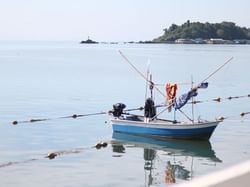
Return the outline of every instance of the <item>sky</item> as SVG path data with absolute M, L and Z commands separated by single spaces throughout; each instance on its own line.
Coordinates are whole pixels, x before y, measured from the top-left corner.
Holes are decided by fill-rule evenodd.
M 248 0 L 191 0 L 0 0 L 0 40 L 50 40 L 75 41 L 86 40 L 89 35 L 91 39 L 98 41 L 130 41 L 151 40 L 163 34 L 163 29 L 169 27 L 172 23 L 181 24 L 189 20 L 192 22 L 196 21 L 203 22 L 209 22 L 213 23 L 225 21 L 230 21 L 234 22 L 238 25 L 250 28 L 250 1 Z

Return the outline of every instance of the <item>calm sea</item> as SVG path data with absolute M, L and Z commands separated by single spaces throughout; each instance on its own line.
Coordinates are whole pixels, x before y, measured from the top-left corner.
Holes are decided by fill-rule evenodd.
M 223 100 L 219 103 L 211 100 L 218 97 L 225 98 L 232 96 L 241 96 L 250 94 L 250 45 L 142 45 L 130 44 L 108 45 L 103 44 L 93 45 L 81 45 L 76 42 L 2 42 L 0 44 L 0 142 L 0 186 L 17 186 L 21 187 L 34 186 L 41 187 L 70 186 L 101 186 L 105 187 L 110 186 L 168 186 L 170 182 L 180 183 L 211 172 L 217 171 L 250 158 L 250 119 L 248 115 L 240 118 L 240 112 L 250 112 L 250 97 L 228 100 Z M 66 118 L 30 123 L 21 123 L 15 126 L 10 123 L 15 120 L 20 121 L 41 118 L 54 118 L 78 114 L 85 114 L 111 110 L 113 103 L 124 102 L 128 108 L 135 108 L 143 105 L 145 97 L 145 81 L 124 60 L 120 55 L 118 49 L 122 51 L 127 57 L 141 72 L 146 73 L 149 62 L 154 82 L 162 85 L 168 82 L 175 82 L 179 85 L 178 90 L 178 95 L 190 89 L 190 85 L 182 84 L 193 82 L 199 83 L 231 57 L 235 57 L 232 61 L 208 80 L 209 84 L 208 89 L 200 90 L 196 100 L 207 101 L 194 106 L 195 116 L 204 119 L 214 119 L 222 116 L 229 118 L 219 125 L 210 140 L 206 142 L 180 141 L 161 141 L 120 134 L 113 134 L 107 116 L 101 115 L 85 117 L 74 119 Z M 108 146 L 97 150 L 93 147 L 96 143 L 102 141 L 108 142 Z M 45 157 L 51 152 L 55 152 L 59 155 L 51 160 Z M 155 92 L 155 98 L 158 103 L 165 102 L 163 98 Z M 190 115 L 191 106 L 186 106 L 183 110 Z M 165 113 L 162 117 L 173 118 L 172 114 Z M 177 113 L 177 117 L 183 119 L 181 115 Z M 164 87 L 158 87 L 164 91 Z

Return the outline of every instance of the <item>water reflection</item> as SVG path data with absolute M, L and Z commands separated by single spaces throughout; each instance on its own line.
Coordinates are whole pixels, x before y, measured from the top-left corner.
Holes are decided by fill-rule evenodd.
M 209 141 L 195 141 L 173 140 L 162 140 L 155 138 L 144 137 L 135 135 L 119 133 L 115 132 L 113 135 L 112 147 L 114 153 L 126 154 L 126 149 L 139 148 L 143 149 L 144 168 L 145 174 L 145 186 L 150 186 L 154 184 L 161 183 L 158 179 L 160 175 L 164 175 L 163 176 L 165 183 L 174 183 L 179 182 L 176 180 L 188 180 L 192 179 L 196 168 L 197 168 L 196 164 L 201 167 L 214 167 L 218 163 L 222 162 L 216 155 Z M 196 158 L 197 162 L 193 162 Z M 162 170 L 158 168 L 164 168 Z

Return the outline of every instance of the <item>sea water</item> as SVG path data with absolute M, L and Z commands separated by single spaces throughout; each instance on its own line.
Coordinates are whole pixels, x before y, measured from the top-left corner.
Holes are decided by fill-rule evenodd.
M 250 97 L 229 100 L 223 99 L 232 96 L 250 95 L 250 45 L 206 45 L 122 44 L 112 45 L 104 44 L 82 45 L 77 42 L 14 42 L 0 41 L 0 87 L 0 186 L 32 186 L 137 186 L 166 186 L 172 182 L 177 183 L 184 182 L 208 173 L 220 170 L 250 158 L 250 119 L 248 115 L 241 117 L 240 112 L 250 112 Z M 207 89 L 199 90 L 199 95 L 194 99 L 206 102 L 194 106 L 194 118 L 211 120 L 221 117 L 228 117 L 225 121 L 219 124 L 209 141 L 201 142 L 168 140 L 162 141 L 111 132 L 112 128 L 107 115 L 100 115 L 77 118 L 59 118 L 79 114 L 86 114 L 111 110 L 113 104 L 119 102 L 125 103 L 129 109 L 143 106 L 145 98 L 146 82 L 120 55 L 119 50 L 126 56 L 135 67 L 145 75 L 149 68 L 154 81 L 163 92 L 165 83 L 178 83 L 177 96 L 190 90 L 192 80 L 194 86 L 205 79 L 225 62 L 233 56 L 232 61 L 208 79 L 209 85 Z M 52 120 L 12 125 L 13 120 L 22 121 L 33 119 L 48 119 Z M 163 103 L 166 99 L 155 91 L 154 96 L 157 103 Z M 187 105 L 182 109 L 187 115 L 192 116 L 192 105 Z M 97 149 L 93 146 L 101 141 L 109 143 L 107 147 Z M 54 159 L 46 158 L 47 154 L 53 152 L 58 154 Z M 161 116 L 173 119 L 175 115 L 164 112 Z M 187 120 L 184 116 L 177 112 L 175 117 L 180 120 Z M 216 102 L 211 99 L 222 97 L 221 102 Z

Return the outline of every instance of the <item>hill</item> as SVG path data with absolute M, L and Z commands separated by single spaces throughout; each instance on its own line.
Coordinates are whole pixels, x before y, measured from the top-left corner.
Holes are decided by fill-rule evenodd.
M 164 33 L 163 35 L 159 37 L 154 39 L 153 42 L 160 43 L 162 43 L 174 41 L 181 38 L 190 39 L 195 39 L 200 38 L 205 39 L 216 38 L 220 38 L 224 40 L 249 40 L 250 38 L 250 28 L 242 27 L 237 26 L 235 23 L 231 22 L 226 22 L 226 21 L 219 23 L 208 23 L 192 22 L 188 21 L 181 25 L 172 24 L 169 28 L 164 29 Z

